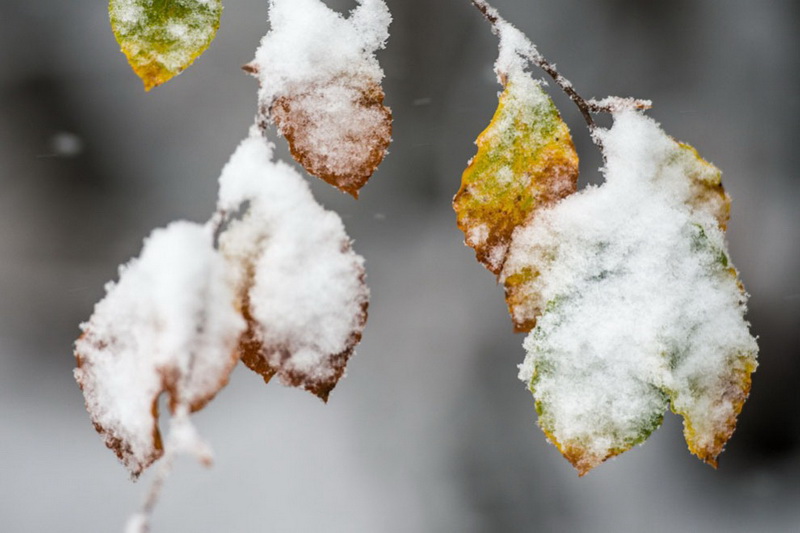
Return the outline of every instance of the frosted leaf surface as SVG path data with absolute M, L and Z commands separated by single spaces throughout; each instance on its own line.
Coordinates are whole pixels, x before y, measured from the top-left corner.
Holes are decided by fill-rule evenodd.
M 308 185 L 297 172 L 284 163 L 272 161 L 272 146 L 266 143 L 256 130 L 242 142 L 223 171 L 220 181 L 219 209 L 227 213 L 244 212 L 240 219 L 232 221 L 220 238 L 220 247 L 236 274 L 241 308 L 249 326 L 240 344 L 241 357 L 244 363 L 268 380 L 277 374 L 284 384 L 305 388 L 325 400 L 344 372 L 346 364 L 360 338 L 365 324 L 369 293 L 364 282 L 363 258 L 354 253 L 339 216 L 322 208 L 313 198 Z
M 222 12 L 221 0 L 110 0 L 109 11 L 112 28 L 122 51 L 127 57 L 132 68 L 142 80 L 147 90 L 164 83 L 181 72 L 206 50 L 216 35 Z
M 722 227 L 727 219 L 729 201 L 721 187 L 718 169 L 698 157 L 694 150 L 667 137 L 655 122 L 633 111 L 616 113 L 613 128 L 600 133 L 607 158 L 605 170 L 606 181 L 601 187 L 590 187 L 537 214 L 529 224 L 516 230 L 501 279 L 527 272 L 537 272 L 521 286 L 525 303 L 516 309 L 515 321 L 539 320 L 523 344 L 528 354 L 519 374 L 535 395 L 540 427 L 582 475 L 606 459 L 642 442 L 659 425 L 666 406 L 685 417 L 684 433 L 691 451 L 712 465 L 731 435 L 750 386 L 750 375 L 756 368 L 757 345 L 744 318 L 746 298 L 727 254 Z
M 391 16 L 383 0 L 362 0 L 347 18 L 329 8 L 319 0 L 272 0 L 270 7 L 271 29 L 263 39 L 254 59 L 246 68 L 259 78 L 260 126 L 265 129 L 271 120 L 277 124 L 279 132 L 287 138 L 293 156 L 307 171 L 355 197 L 383 159 L 391 139 L 391 111 L 383 105 L 384 93 L 380 84 L 384 74 L 375 56 L 376 50 L 383 48 L 387 39 Z
M 168 394 L 171 411 L 181 408 L 194 411 L 203 407 L 227 382 L 230 373 L 237 361 L 235 346 L 245 325 L 235 306 L 234 284 L 227 272 L 224 258 L 213 249 L 210 229 L 186 222 L 176 222 L 164 229 L 156 230 L 146 241 L 140 257 L 121 267 L 119 282 L 108 284 L 106 297 L 97 304 L 90 320 L 82 326 L 83 334 L 75 344 L 76 365 L 75 376 L 84 393 L 88 411 L 96 428 L 135 477 L 163 454 L 163 445 L 157 422 L 158 398 L 164 391 Z

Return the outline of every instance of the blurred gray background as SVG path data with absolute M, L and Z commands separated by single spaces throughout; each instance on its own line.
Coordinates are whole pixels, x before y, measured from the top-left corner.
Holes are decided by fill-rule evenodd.
M 491 71 L 497 42 L 468 0 L 388 0 L 395 19 L 388 48 L 381 55 L 388 103 L 396 115 L 392 151 L 356 202 L 315 180 L 312 185 L 320 202 L 340 213 L 366 262 L 373 296 L 365 338 L 327 407 L 307 393 L 264 383 L 254 374 L 240 367 L 229 386 L 195 420 L 216 451 L 216 465 L 209 470 L 181 460 L 154 515 L 154 532 L 268 532 L 800 531 L 800 358 L 800 240 L 798 120 L 800 2 L 790 0 L 494 0 L 503 15 L 526 32 L 586 97 L 616 95 L 652 98 L 652 114 L 673 135 L 692 144 L 721 168 L 734 203 L 729 235 L 732 256 L 751 295 L 749 319 L 761 345 L 760 367 L 737 430 L 715 472 L 686 452 L 679 419 L 671 414 L 650 441 L 580 479 L 535 425 L 534 401 L 516 377 L 523 337 L 512 334 L 501 291 L 463 243 L 450 204 L 477 135 L 490 121 L 499 88 Z M 0 500 L 0 530 L 7 532 L 118 532 L 144 495 L 149 477 L 134 485 L 92 428 L 72 376 L 71 344 L 120 263 L 137 254 L 148 232 L 177 218 L 205 221 L 213 211 L 218 173 L 252 122 L 256 104 L 256 81 L 241 72 L 267 28 L 266 0 L 228 0 L 216 42 L 186 73 L 146 95 L 117 47 L 108 24 L 105 0 L 4 0 L 0 5 Z M 573 105 L 553 93 L 579 145 L 584 182 L 597 181 L 600 160 Z M 328 0 L 335 9 L 352 9 L 355 0 Z M 276 139 L 281 157 L 287 158 L 284 140 Z

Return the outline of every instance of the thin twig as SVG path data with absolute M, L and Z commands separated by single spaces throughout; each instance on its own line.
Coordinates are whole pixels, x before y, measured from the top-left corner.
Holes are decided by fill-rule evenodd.
M 569 80 L 559 73 L 554 64 L 550 63 L 541 55 L 533 44 L 528 41 L 530 45 L 529 49 L 524 51 L 524 56 L 530 62 L 545 71 L 576 105 L 581 113 L 591 133 L 594 133 L 597 127 L 592 114 L 603 113 L 609 113 L 623 108 L 646 109 L 651 108 L 651 102 L 643 100 L 616 98 L 608 98 L 601 101 L 587 100 L 578 94 Z M 499 14 L 497 10 L 484 0 L 471 0 L 473 5 L 479 10 L 487 21 L 491 24 L 493 33 L 500 36 L 500 26 L 507 23 Z M 593 141 L 600 146 L 600 140 L 592 134 Z M 518 53 L 522 54 L 523 52 L 518 49 Z
M 473 4 L 484 16 L 494 27 L 500 20 L 502 20 L 495 8 L 494 8 L 484 1 L 482 0 L 473 0 Z
M 174 468 L 176 458 L 183 453 L 187 453 L 186 442 L 186 431 L 187 427 L 191 429 L 191 438 L 193 447 L 191 451 L 199 461 L 207 466 L 211 464 L 211 456 L 204 444 L 200 442 L 189 419 L 191 407 L 187 399 L 181 395 L 181 391 L 189 390 L 197 359 L 198 348 L 189 350 L 189 359 L 183 372 L 180 377 L 180 383 L 178 389 L 170 393 L 171 418 L 169 432 L 166 439 L 165 451 L 139 512 L 130 517 L 125 533 L 149 533 L 153 513 L 161 497 L 164 487 Z M 209 321 L 204 307 L 199 317 L 199 322 L 204 325 Z M 195 343 L 199 345 L 204 326 L 198 329 Z M 208 301 L 208 285 L 201 293 L 201 299 Z M 218 243 L 218 237 L 217 233 L 225 230 L 217 228 L 214 233 L 216 250 Z M 249 201 L 240 214 L 238 210 L 234 215 L 239 214 L 240 218 L 249 207 Z

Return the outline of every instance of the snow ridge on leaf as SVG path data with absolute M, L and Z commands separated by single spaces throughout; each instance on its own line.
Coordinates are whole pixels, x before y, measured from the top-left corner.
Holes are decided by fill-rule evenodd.
M 263 39 L 254 60 L 245 68 L 259 78 L 259 124 L 264 131 L 274 121 L 280 133 L 287 138 L 293 157 L 311 174 L 355 197 L 383 160 L 391 141 L 392 125 L 391 111 L 383 104 L 384 94 L 380 84 L 384 74 L 374 54 L 386 44 L 391 16 L 383 0 L 361 0 L 347 19 L 318 0 L 272 0 L 270 7 L 271 30 Z
M 109 0 L 109 12 L 111 25 L 122 52 L 126 55 L 133 70 L 142 80 L 146 90 L 165 83 L 185 69 L 206 50 L 214 38 L 218 29 L 222 12 L 222 0 Z

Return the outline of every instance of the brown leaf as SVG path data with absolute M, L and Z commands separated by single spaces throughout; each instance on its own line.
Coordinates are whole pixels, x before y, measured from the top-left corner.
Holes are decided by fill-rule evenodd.
M 327 403 L 330 393 L 344 374 L 347 364 L 362 336 L 363 329 L 367 321 L 368 302 L 363 300 L 355 329 L 351 333 L 344 350 L 334 354 L 327 354 L 327 364 L 330 371 L 321 376 L 314 372 L 302 372 L 285 365 L 296 351 L 296 347 L 267 344 L 261 340 L 259 324 L 252 317 L 247 299 L 243 310 L 248 326 L 240 341 L 238 350 L 242 362 L 249 368 L 262 376 L 266 384 L 277 374 L 284 385 L 307 390 Z
M 286 137 L 293 157 L 311 174 L 357 198 L 360 191 L 385 157 L 392 135 L 392 115 L 390 109 L 383 105 L 384 93 L 380 85 L 372 82 L 364 82 L 353 76 L 344 75 L 323 84 L 314 84 L 278 98 L 273 102 L 262 105 L 259 123 L 264 130 L 270 119 L 277 124 L 279 132 Z

